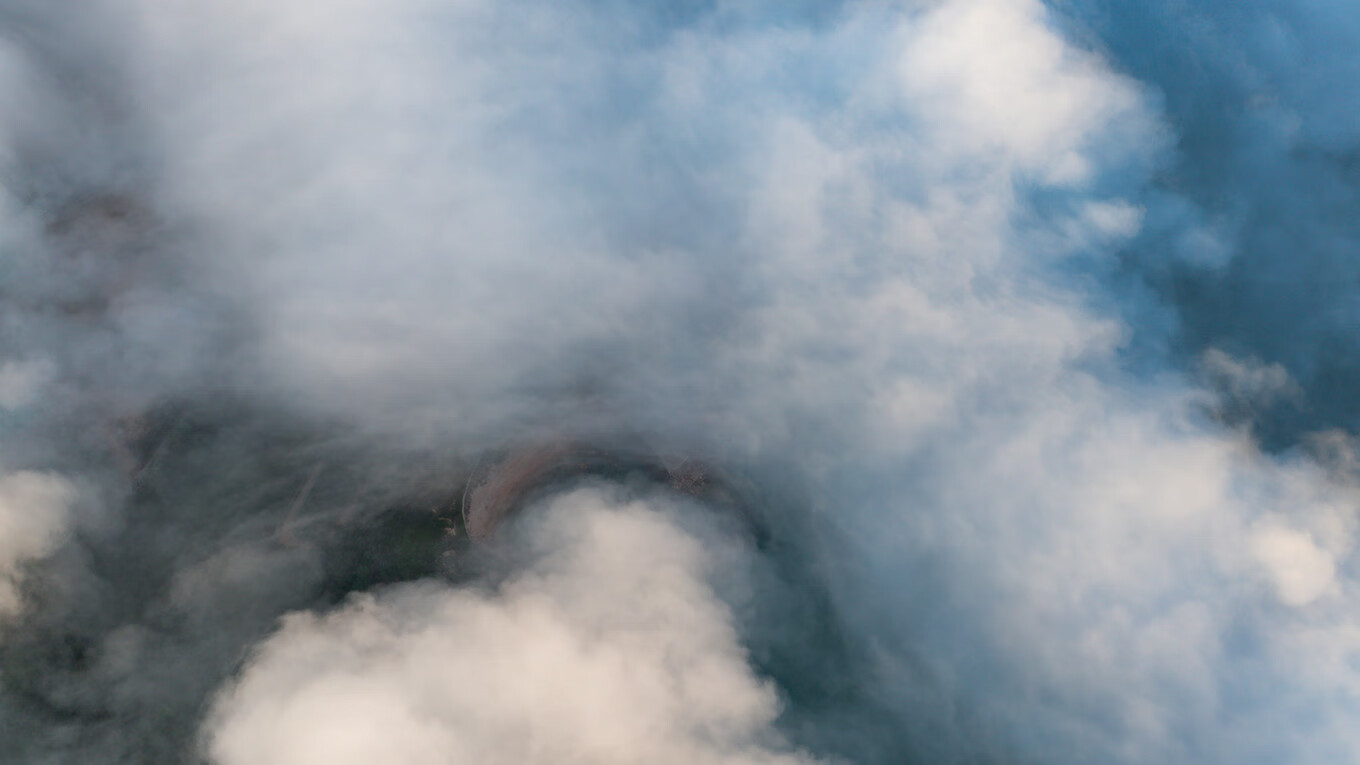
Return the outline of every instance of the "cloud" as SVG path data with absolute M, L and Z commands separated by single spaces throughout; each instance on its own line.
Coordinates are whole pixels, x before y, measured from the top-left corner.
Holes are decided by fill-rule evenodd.
M 1327 552 L 1318 548 L 1308 534 L 1281 527 L 1263 527 L 1254 534 L 1251 541 L 1252 552 L 1267 566 L 1281 598 L 1285 603 L 1295 606 L 1306 605 L 1321 596 L 1332 583 L 1335 575 L 1335 562 Z
M 22 574 L 21 565 L 27 561 L 44 557 L 63 543 L 76 490 L 59 476 L 24 471 L 0 475 L 0 618 L 13 617 L 21 608 L 19 585 Z
M 750 670 L 729 610 L 706 580 L 719 559 L 673 521 L 666 501 L 621 501 L 597 490 L 584 489 L 551 499 L 534 523 L 529 543 L 540 559 L 491 592 L 423 583 L 360 597 L 326 616 L 289 615 L 279 632 L 256 649 L 239 682 L 218 698 L 208 735 L 211 757 L 221 763 L 403 762 L 788 763 L 812 762 L 810 758 L 783 750 L 771 726 L 778 712 L 775 690 Z
M 66 587 L 61 605 L 31 616 L 0 663 L 40 705 L 5 696 L 0 725 L 29 729 L 12 758 L 175 759 L 198 734 L 219 763 L 371 759 L 790 761 L 1338 762 L 1355 753 L 1355 492 L 1343 406 L 1318 393 L 1346 291 L 1311 304 L 1312 271 L 1285 257 L 1291 240 L 1317 262 L 1349 240 L 1342 219 L 1277 220 L 1265 211 L 1347 199 L 1346 131 L 1321 119 L 1338 84 L 1297 69 L 1290 36 L 1333 40 L 1311 21 L 1346 15 L 1311 4 L 1292 17 L 1275 4 L 1095 4 L 1002 0 L 842 4 L 815 10 L 709 4 L 674 13 L 635 3 L 311 2 L 166 4 L 135 3 L 74 69 L 117 61 L 95 89 L 136 118 L 92 120 L 101 139 L 10 140 L 16 178 L 63 193 L 6 196 L 14 244 L 0 380 L 17 465 L 59 463 L 101 488 L 120 521 L 48 552 Z M 531 563 L 499 588 L 449 585 L 429 512 L 475 463 L 526 442 L 574 436 L 695 456 L 742 488 L 765 541 L 737 556 L 771 567 L 789 582 L 737 608 L 707 578 L 722 543 L 677 523 L 687 512 L 585 492 L 549 499 Z M 35 124 L 64 124 L 88 102 L 49 82 Z M 1258 111 L 1213 111 L 1291 71 L 1310 82 L 1297 96 L 1277 82 Z M 56 147 L 72 179 L 51 181 L 37 146 Z M 1307 418 L 1277 427 L 1275 405 L 1302 395 Z M 1335 428 L 1326 448 L 1300 436 L 1313 416 Z M 336 602 L 348 592 L 411 577 L 428 580 Z M 31 48 L 14 48 L 24 67 L 55 67 Z M 55 39 L 84 40 L 80 25 L 50 23 Z M 219 686 L 209 718 L 192 712 Z M 37 645 L 77 645 L 68 660 Z M 135 183 L 113 171 L 132 155 Z

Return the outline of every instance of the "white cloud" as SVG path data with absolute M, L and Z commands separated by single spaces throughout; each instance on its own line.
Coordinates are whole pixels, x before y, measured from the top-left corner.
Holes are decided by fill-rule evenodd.
M 64 540 L 70 517 L 70 509 L 76 495 L 75 489 L 60 476 L 31 472 L 16 472 L 0 475 L 0 619 L 15 616 L 22 606 L 19 588 L 23 563 L 50 554 Z
M 1307 532 L 1271 525 L 1264 525 L 1255 530 L 1251 538 L 1251 552 L 1268 570 L 1281 600 L 1291 606 L 1307 605 L 1323 595 L 1332 584 L 1336 573 L 1335 560 L 1324 550 L 1319 548 Z
M 779 710 L 775 690 L 748 668 L 729 610 L 706 581 L 719 560 L 699 539 L 680 529 L 663 511 L 642 502 L 621 503 L 591 489 L 551 499 L 532 534 L 539 561 L 492 593 L 425 582 L 359 598 L 330 615 L 290 614 L 281 630 L 258 648 L 239 682 L 219 697 L 209 732 L 209 750 L 215 762 L 290 765 L 313 763 L 728 763 L 732 765 L 810 762 L 809 758 L 782 750 L 771 726 Z
M 1051 183 L 1074 184 L 1088 179 L 1095 168 L 1080 149 L 1092 131 L 1102 130 L 1114 118 L 1137 119 L 1139 106 L 1136 90 L 1112 79 L 1100 60 L 1073 47 L 1047 26 L 1045 6 L 1031 0 L 958 0 L 935 5 L 916 23 L 904 27 L 899 65 L 905 95 L 931 128 L 931 149 L 944 152 L 953 161 L 965 164 L 996 154 Z
M 1130 330 L 1110 311 L 1098 271 L 1143 224 L 1144 175 L 1164 147 L 1154 104 L 1141 87 L 1062 38 L 1037 0 L 983 0 L 853 5 L 821 26 L 746 23 L 726 5 L 689 29 L 655 32 L 645 10 L 522 2 L 147 2 L 141 4 L 133 91 L 158 154 L 153 206 L 178 223 L 192 273 L 251 318 L 227 385 L 416 441 L 428 435 L 472 452 L 545 429 L 615 425 L 681 444 L 805 501 L 828 532 L 821 571 L 852 634 L 872 646 L 885 674 L 852 679 L 903 719 L 976 720 L 1002 758 L 1073 762 L 1240 761 L 1257 745 L 1314 763 L 1353 744 L 1352 706 L 1315 707 L 1316 696 L 1355 691 L 1354 489 L 1301 458 L 1272 458 L 1199 416 L 1204 394 L 1175 372 L 1139 377 L 1122 367 L 1118 349 Z M 779 710 L 773 689 L 749 669 L 730 614 L 703 582 L 707 550 L 644 507 L 604 508 L 598 496 L 559 498 L 540 543 L 559 551 L 494 595 L 423 584 L 361 598 L 329 616 L 293 614 L 220 698 L 206 733 L 220 763 L 277 762 L 790 761 L 769 730 Z M 267 573 L 284 580 L 291 564 L 234 539 L 174 576 L 167 599 L 210 624 L 222 593 L 253 601 Z M 1173 240 L 1218 263 L 1233 230 L 1199 229 L 1203 215 L 1186 213 Z M 1253 396 L 1287 388 L 1278 371 L 1211 356 L 1210 363 Z M 172 312 L 129 310 L 140 337 L 178 321 Z M 922 676 L 948 690 L 940 710 L 919 704 Z
M 918 657 L 1023 754 L 1082 762 L 1180 760 L 1267 723 L 1217 691 L 1220 677 L 1265 686 L 1272 680 L 1223 648 L 1235 619 L 1260 604 L 1259 553 L 1269 547 L 1286 599 L 1314 598 L 1332 552 L 1259 541 L 1251 524 L 1284 508 L 1344 508 L 1346 495 L 1306 467 L 1274 464 L 1238 437 L 1194 420 L 1199 395 L 1183 378 L 1138 382 L 1116 368 L 1125 328 L 1062 278 L 1063 257 L 1089 249 L 1104 257 L 1139 230 L 1141 177 L 1127 169 L 1130 156 L 1151 163 L 1162 149 L 1161 131 L 1140 88 L 1055 33 L 1037 1 L 958 0 L 900 12 L 863 6 L 816 36 L 759 29 L 722 33 L 700 28 L 654 44 L 622 32 L 606 55 L 587 30 L 604 21 L 581 12 L 549 11 L 561 33 L 507 33 L 501 10 L 470 6 L 439 42 L 404 28 L 417 6 L 355 7 L 339 38 L 301 23 L 271 65 L 207 89 L 194 108 L 216 115 L 222 101 L 255 105 L 214 132 L 197 123 L 175 134 L 183 185 L 212 191 L 185 197 L 237 246 L 262 317 L 264 368 L 274 381 L 359 420 L 448 427 L 458 437 L 585 415 L 566 391 L 595 388 L 610 417 L 747 464 L 790 464 L 848 540 L 854 578 L 833 584 L 850 619 L 881 625 L 875 644 Z M 422 607 L 448 615 L 402 627 L 413 606 L 386 599 L 324 619 L 298 618 L 263 653 L 217 729 L 224 761 L 246 761 L 338 740 L 357 751 L 382 744 L 382 729 L 346 724 L 347 740 L 313 722 L 370 714 L 329 706 L 357 695 L 384 700 L 373 718 L 404 732 L 411 758 L 464 745 L 487 757 L 518 737 L 504 721 L 540 709 L 527 692 L 489 699 L 485 741 L 458 726 L 464 700 L 439 694 L 408 703 L 405 659 L 408 643 L 433 646 L 417 667 L 448 656 L 470 613 L 499 608 L 464 593 L 420 593 Z M 281 676 L 294 638 L 316 656 L 355 651 L 346 635 L 377 634 L 374 663 L 349 674 L 310 670 L 280 691 L 298 703 L 272 708 L 266 678 Z M 895 590 L 924 561 L 937 561 L 945 584 L 916 604 Z M 313 35 L 381 63 L 361 72 L 307 53 Z M 609 598 L 536 617 L 569 631 Z M 788 73 L 824 70 L 828 81 L 815 97 L 790 86 Z M 633 752 L 633 727 L 662 724 L 640 717 L 600 735 Z M 1076 197 L 1036 217 L 1027 191 Z M 646 93 L 621 116 L 608 111 L 615 88 Z M 533 664 L 546 683 L 577 662 Z M 545 752 L 595 745 L 564 737 Z M 269 158 L 308 136 L 283 165 Z

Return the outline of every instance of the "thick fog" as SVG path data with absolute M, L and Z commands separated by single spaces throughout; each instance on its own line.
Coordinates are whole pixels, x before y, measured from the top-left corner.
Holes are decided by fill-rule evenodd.
M 1360 758 L 1360 458 L 1355 450 L 1360 232 L 1360 9 L 1324 2 L 950 0 L 840 3 L 412 0 L 0 0 L 0 759 L 7 762 L 400 763 L 1338 763 Z M 469 501 L 528 486 L 491 535 L 463 518 Z M 572 466 L 540 481 L 535 463 Z

